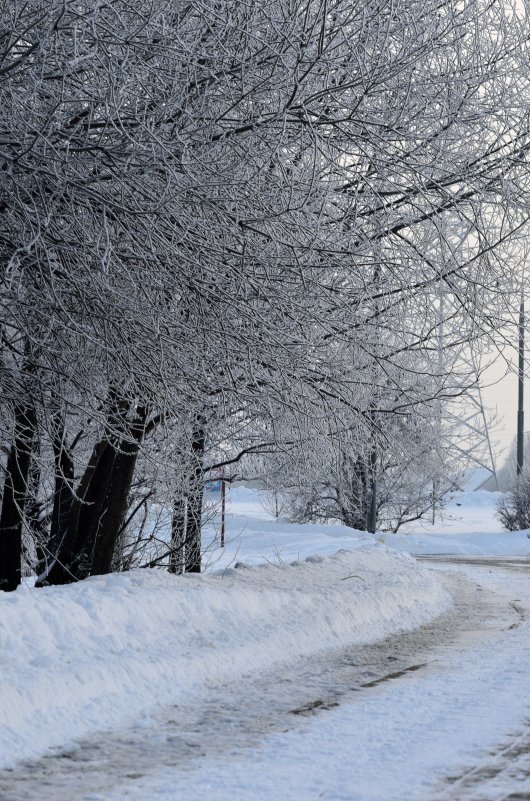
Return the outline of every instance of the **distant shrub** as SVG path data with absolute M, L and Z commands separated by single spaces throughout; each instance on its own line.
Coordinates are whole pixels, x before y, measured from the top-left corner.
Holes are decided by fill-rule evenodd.
M 502 494 L 497 505 L 497 516 L 506 530 L 511 531 L 515 531 L 530 528 L 530 473 L 523 473 L 516 480 L 515 484 L 511 490 Z

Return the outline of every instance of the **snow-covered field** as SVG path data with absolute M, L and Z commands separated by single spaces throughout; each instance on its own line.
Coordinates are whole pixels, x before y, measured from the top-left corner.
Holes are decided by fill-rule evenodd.
M 427 522 L 414 523 L 400 529 L 398 534 L 377 534 L 375 538 L 339 525 L 294 525 L 273 518 L 266 508 L 265 498 L 255 491 L 244 487 L 236 487 L 228 493 L 227 544 L 224 550 L 212 546 L 205 558 L 211 570 L 241 561 L 251 564 L 257 564 L 267 561 L 279 564 L 317 554 L 322 555 L 335 553 L 340 548 L 348 549 L 358 547 L 359 539 L 370 544 L 375 540 L 397 550 L 415 554 L 473 554 L 479 556 L 530 555 L 530 542 L 525 531 L 507 533 L 502 530 L 495 513 L 498 494 L 485 491 L 455 493 L 446 503 L 442 513 L 437 515 L 435 526 Z
M 415 526 L 413 533 L 369 536 L 338 526 L 294 526 L 267 514 L 256 491 L 239 487 L 229 493 L 226 548 L 210 547 L 206 574 L 174 577 L 159 571 L 140 571 L 91 579 L 76 585 L 38 590 L 26 586 L 13 593 L 0 594 L 0 767 L 13 768 L 19 760 L 38 756 L 94 732 L 128 725 L 159 705 L 199 705 L 224 686 L 251 681 L 268 670 L 289 671 L 298 659 L 351 645 L 355 647 L 420 627 L 449 609 L 452 602 L 443 573 L 415 561 L 407 553 L 523 556 L 530 554 L 527 533 L 503 534 L 494 516 L 495 496 L 484 492 L 455 495 L 437 526 Z M 174 799 L 176 785 L 181 800 L 255 801 L 281 797 L 286 801 L 311 801 L 316 798 L 391 801 L 426 792 L 434 769 L 456 764 L 521 721 L 530 702 L 526 679 L 530 650 L 527 627 L 511 633 L 512 620 L 497 637 L 471 650 L 449 651 L 453 669 L 425 675 L 420 685 L 411 679 L 356 703 L 343 705 L 285 734 L 270 735 L 257 750 L 197 763 L 183 775 L 168 769 L 93 799 Z M 483 568 L 484 582 L 510 613 L 529 602 L 528 575 L 515 575 L 510 588 Z M 469 575 L 470 567 L 458 566 L 459 571 Z M 415 755 L 407 763 L 407 750 Z

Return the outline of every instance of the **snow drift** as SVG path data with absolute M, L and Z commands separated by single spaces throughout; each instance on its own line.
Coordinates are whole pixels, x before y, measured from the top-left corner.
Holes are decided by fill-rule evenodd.
M 49 748 L 94 731 L 119 725 L 158 704 L 185 703 L 216 683 L 234 681 L 253 672 L 266 670 L 322 649 L 370 642 L 422 625 L 449 608 L 451 599 L 437 576 L 406 555 L 363 540 L 355 550 L 324 558 L 316 555 L 290 565 L 239 566 L 211 575 L 172 576 L 164 572 L 144 570 L 93 578 L 79 584 L 38 590 L 21 587 L 17 592 L 0 594 L 0 766 L 7 767 L 20 759 L 41 755 Z

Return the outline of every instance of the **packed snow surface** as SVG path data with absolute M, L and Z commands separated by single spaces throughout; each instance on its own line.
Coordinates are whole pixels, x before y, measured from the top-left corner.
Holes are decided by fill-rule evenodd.
M 223 683 L 325 649 L 375 641 L 395 632 L 417 628 L 450 607 L 451 599 L 436 575 L 410 558 L 371 540 L 349 536 L 350 550 L 326 557 L 314 555 L 291 564 L 242 565 L 203 575 L 172 576 L 161 571 L 143 570 L 92 578 L 79 584 L 35 590 L 28 587 L 0 595 L 0 766 L 10 766 L 17 760 L 38 755 L 50 747 L 96 730 L 116 726 L 157 704 L 187 702 L 213 684 Z

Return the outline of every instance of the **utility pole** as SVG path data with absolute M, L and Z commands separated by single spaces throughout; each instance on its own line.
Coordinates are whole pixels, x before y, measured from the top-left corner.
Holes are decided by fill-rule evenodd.
M 518 401 L 517 424 L 517 477 L 521 475 L 524 465 L 524 373 L 525 351 L 525 313 L 523 287 L 521 293 L 519 316 L 519 335 L 518 358 Z

